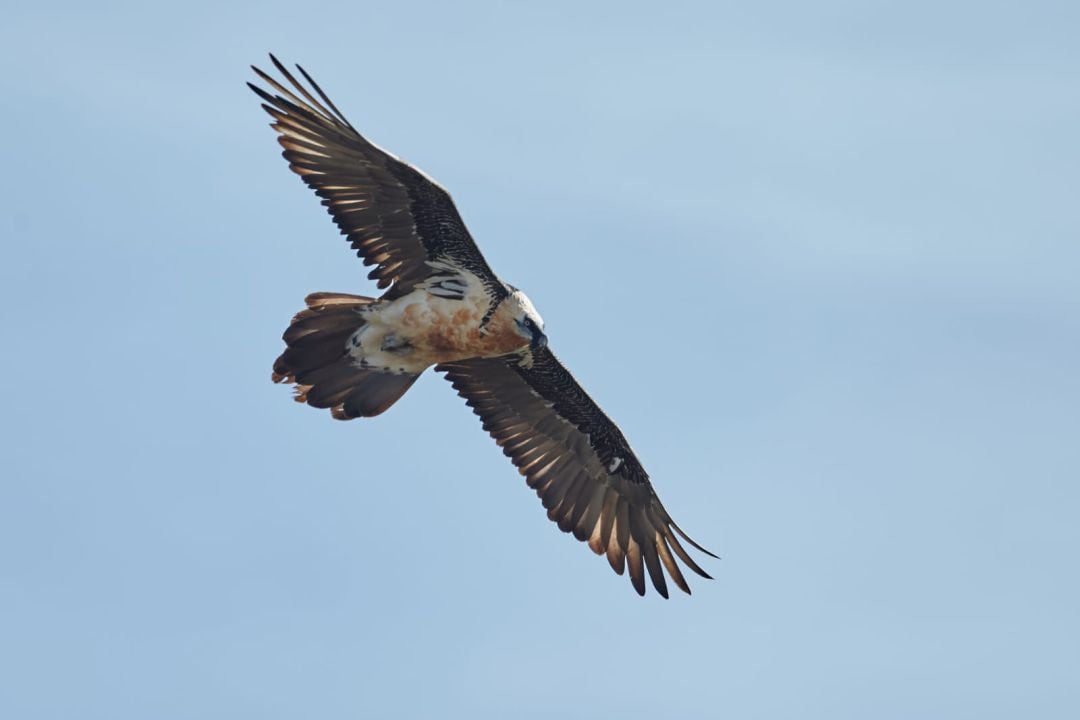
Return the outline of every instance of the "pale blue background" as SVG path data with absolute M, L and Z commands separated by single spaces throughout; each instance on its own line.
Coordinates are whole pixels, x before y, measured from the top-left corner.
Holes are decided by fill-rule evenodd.
M 324 3 L 65 4 L 7 7 L 0 30 L 3 166 L 0 178 L 3 481 L 0 488 L 0 717 L 13 719 L 332 718 L 1080 718 L 1080 7 L 1075 2 L 951 3 L 909 1 L 658 5 Z M 384 418 L 343 424 L 295 403 L 268 379 L 286 322 L 308 291 L 373 289 L 312 195 L 286 169 L 262 111 L 243 83 L 269 50 L 308 66 L 358 128 L 448 185 L 494 268 L 534 298 L 558 353 L 631 438 L 676 520 L 721 556 L 691 597 L 641 599 L 598 558 L 548 524 L 538 502 L 443 379 L 427 376 Z

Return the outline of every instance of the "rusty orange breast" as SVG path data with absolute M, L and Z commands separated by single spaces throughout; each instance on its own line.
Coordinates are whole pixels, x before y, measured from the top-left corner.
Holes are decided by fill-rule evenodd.
M 434 308 L 430 305 L 415 304 L 404 308 L 400 317 L 400 328 L 417 351 L 434 363 L 478 357 L 491 357 L 513 352 L 529 342 L 516 331 L 513 316 L 501 305 L 492 316 L 481 333 L 480 325 L 487 309 L 478 303 L 456 304 L 461 301 L 455 301 L 455 306 Z

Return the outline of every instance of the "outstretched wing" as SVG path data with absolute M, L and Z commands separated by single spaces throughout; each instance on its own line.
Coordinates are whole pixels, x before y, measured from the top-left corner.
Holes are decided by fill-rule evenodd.
M 711 577 L 692 560 L 680 543 L 677 534 L 700 551 L 713 555 L 688 537 L 665 512 L 645 472 L 618 428 L 598 407 L 551 352 L 546 348 L 498 358 L 465 360 L 435 366 L 446 376 L 540 497 L 550 519 L 599 554 L 605 554 L 618 575 L 628 568 L 633 587 L 641 595 L 645 594 L 644 569 L 648 572 L 654 586 L 663 597 L 669 596 L 662 566 L 675 584 L 686 593 L 691 592 L 672 553 L 703 578 Z
M 470 271 L 491 287 L 501 287 L 469 234 L 448 193 L 424 174 L 363 138 L 302 68 L 296 67 L 311 86 L 306 88 L 271 54 L 271 60 L 290 88 L 256 67 L 251 69 L 278 94 L 274 95 L 251 83 L 247 83 L 265 102 L 262 107 L 275 119 L 272 124 L 290 167 L 319 195 L 343 234 L 366 264 L 376 266 L 370 275 L 390 298 L 406 294 L 432 273 L 431 261 Z

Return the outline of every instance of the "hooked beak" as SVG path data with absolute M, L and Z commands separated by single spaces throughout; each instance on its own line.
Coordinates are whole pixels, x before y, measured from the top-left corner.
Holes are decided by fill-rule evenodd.
M 539 349 L 544 349 L 547 345 L 547 338 L 543 331 L 535 327 L 520 320 L 515 321 L 522 332 L 522 334 L 530 339 L 530 346 Z

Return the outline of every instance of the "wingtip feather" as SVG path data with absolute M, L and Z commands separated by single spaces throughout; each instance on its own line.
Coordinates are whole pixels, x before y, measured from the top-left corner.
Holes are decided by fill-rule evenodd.
M 703 547 L 686 534 L 677 524 L 672 521 L 670 525 L 680 536 L 698 550 L 715 559 L 719 559 L 719 556 L 711 552 Z

